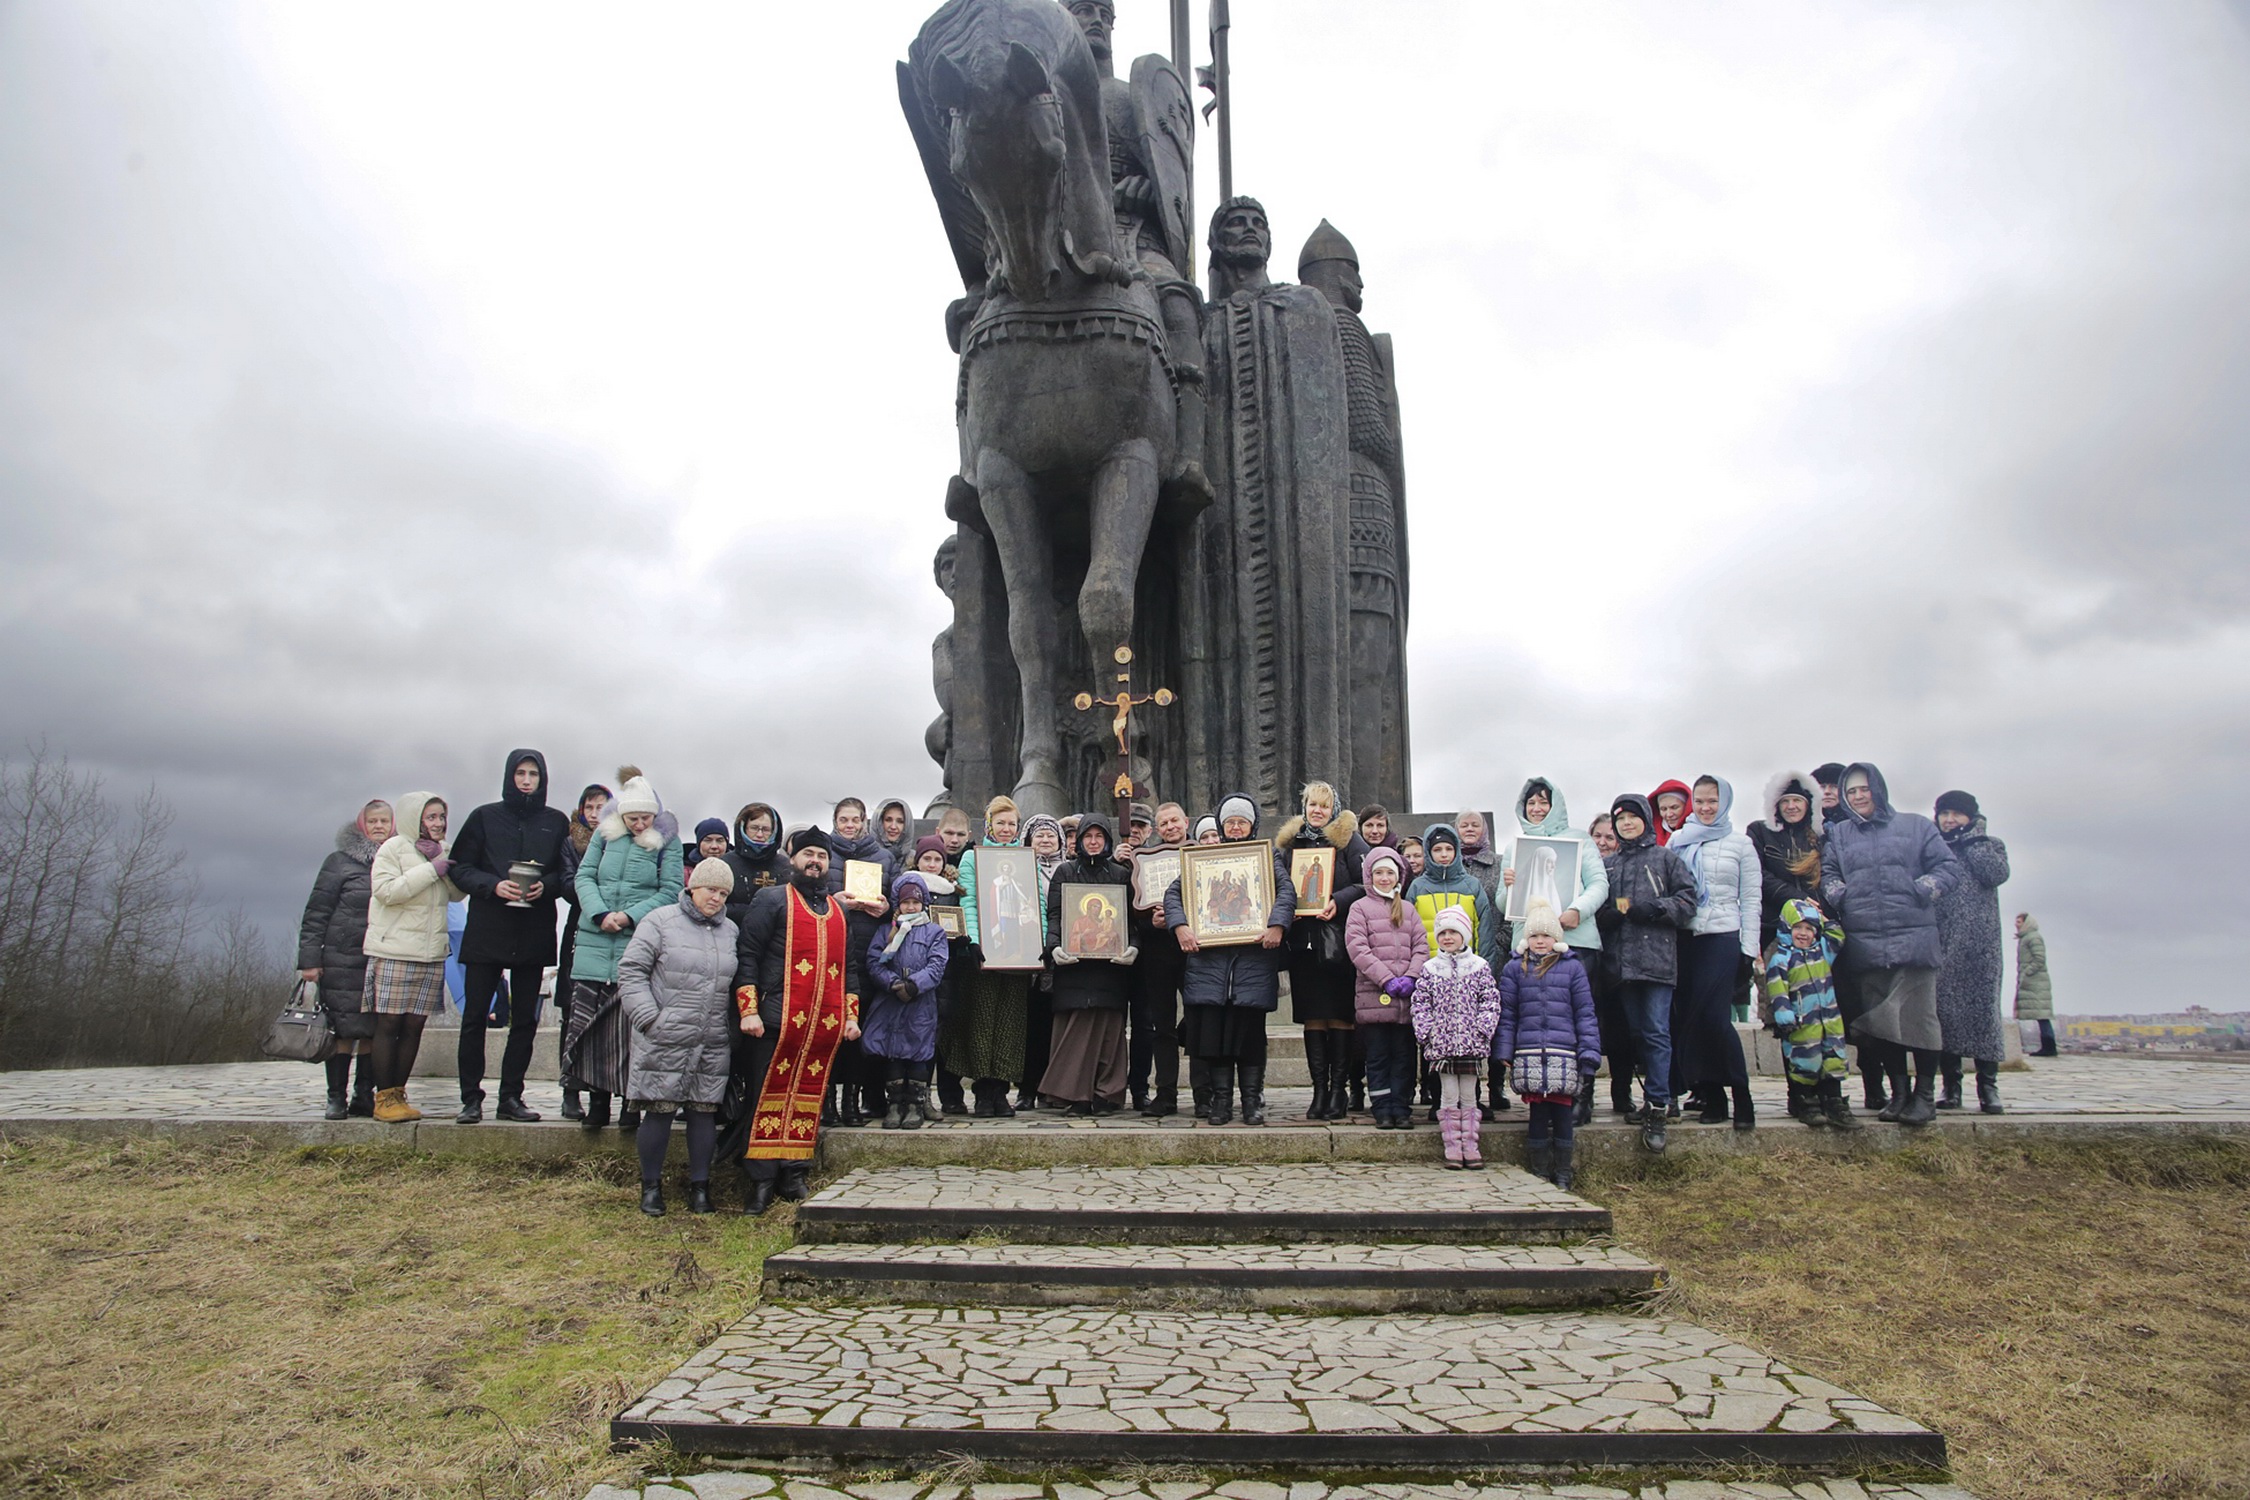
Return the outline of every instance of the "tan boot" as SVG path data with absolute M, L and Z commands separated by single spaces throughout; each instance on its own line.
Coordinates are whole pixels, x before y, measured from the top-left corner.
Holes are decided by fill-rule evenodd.
M 404 1087 L 397 1087 L 377 1091 L 373 1116 L 378 1121 L 388 1123 L 404 1123 L 422 1119 L 420 1111 L 407 1102 Z

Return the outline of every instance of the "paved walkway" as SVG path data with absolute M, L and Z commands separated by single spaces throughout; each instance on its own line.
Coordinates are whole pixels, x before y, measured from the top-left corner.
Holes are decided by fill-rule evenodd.
M 818 1482 L 800 1477 L 736 1471 L 689 1475 L 636 1487 L 596 1486 L 586 1500 L 1974 1500 L 1968 1492 L 1953 1486 L 1813 1479 L 1789 1484 L 1678 1480 L 1621 1488 L 1604 1485 L 1349 1484 L 1332 1486 L 1322 1481 L 1268 1482 L 1244 1479 L 1212 1488 L 1198 1482 L 1096 1480 L 1081 1484 L 972 1483 L 967 1485 L 909 1480 L 871 1483 Z
M 318 1120 L 325 1091 L 320 1069 L 297 1063 L 248 1063 L 165 1067 L 0 1072 L 0 1125 L 16 1119 L 104 1119 L 172 1121 Z M 2002 1092 L 2010 1117 L 2057 1118 L 2148 1117 L 2250 1121 L 2250 1066 L 2201 1061 L 2126 1057 L 2065 1057 L 2034 1060 L 2032 1072 L 2002 1074 Z M 1071 1121 L 1049 1110 L 998 1121 L 951 1119 L 934 1130 L 1012 1135 L 1058 1131 L 1139 1133 L 1157 1130 L 1212 1130 L 1181 1117 L 1154 1123 L 1131 1114 Z M 1335 1127 L 1300 1120 L 1309 1097 L 1306 1089 L 1269 1090 L 1270 1127 L 1315 1130 Z M 454 1095 L 449 1080 L 418 1081 L 411 1092 L 435 1124 L 448 1120 Z M 1752 1086 L 1763 1120 L 1783 1122 L 1784 1090 L 1779 1080 L 1757 1079 Z M 552 1084 L 534 1084 L 526 1096 L 553 1129 L 569 1128 L 556 1115 L 558 1097 Z M 1620 1129 L 1603 1093 L 1595 1116 L 1596 1128 Z M 1524 1120 L 1521 1106 L 1500 1116 L 1503 1124 Z M 1350 1124 L 1342 1128 L 1373 1133 L 1370 1124 Z

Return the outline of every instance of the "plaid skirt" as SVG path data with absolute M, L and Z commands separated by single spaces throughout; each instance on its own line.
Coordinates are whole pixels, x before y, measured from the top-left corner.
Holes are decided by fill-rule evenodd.
M 445 1010 L 445 961 L 418 961 L 370 957 L 363 994 L 364 1008 L 376 1014 L 434 1016 Z

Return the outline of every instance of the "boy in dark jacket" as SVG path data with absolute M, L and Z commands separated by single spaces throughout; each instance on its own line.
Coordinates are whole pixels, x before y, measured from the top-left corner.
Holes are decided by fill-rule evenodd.
M 1676 980 L 1679 932 L 1691 926 L 1698 903 L 1695 881 L 1679 857 L 1657 841 L 1655 814 L 1648 798 L 1626 793 L 1613 801 L 1611 819 L 1618 849 L 1604 860 L 1611 906 L 1621 920 L 1615 932 L 1620 1004 L 1632 1029 L 1644 1081 L 1645 1108 L 1641 1118 L 1643 1147 L 1655 1153 L 1666 1147 L 1665 1120 L 1671 1100 L 1671 1003 Z
M 557 902 L 563 892 L 568 820 L 562 811 L 547 806 L 548 768 L 537 750 L 519 749 L 509 754 L 500 800 L 474 809 L 454 839 L 450 877 L 470 898 L 460 951 L 465 989 L 457 1059 L 462 1106 L 456 1123 L 475 1123 L 483 1118 L 485 1034 L 490 1004 L 505 971 L 512 996 L 496 1114 L 504 1120 L 535 1122 L 541 1118 L 521 1099 L 535 1040 L 543 971 L 556 957 Z

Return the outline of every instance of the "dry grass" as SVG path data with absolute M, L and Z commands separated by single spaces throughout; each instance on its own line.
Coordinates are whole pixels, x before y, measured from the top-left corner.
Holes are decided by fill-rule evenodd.
M 0 1143 L 0 1489 L 7 1497 L 578 1497 L 645 1466 L 606 1450 L 606 1417 L 752 1303 L 763 1255 L 787 1240 L 788 1219 L 639 1217 L 626 1161 L 451 1161 L 375 1150 L 282 1152 L 145 1142 L 94 1147 L 43 1139 Z M 1935 1144 L 1893 1159 L 1683 1157 L 1585 1177 L 1583 1187 L 1615 1209 L 1620 1239 L 1670 1264 L 1677 1280 L 1667 1303 L 1946 1430 L 1962 1480 L 1989 1500 L 2250 1496 L 2250 1149 L 2186 1143 L 1969 1155 Z
M 1628 1169 L 1583 1174 L 1581 1189 L 1613 1208 L 1619 1238 L 1669 1266 L 1676 1281 L 1666 1309 L 1729 1332 L 1947 1432 L 1958 1479 L 1986 1500 L 2056 1500 L 2060 1497 L 2242 1497 L 2250 1494 L 2250 1148 L 2217 1141 L 2162 1142 L 1970 1152 L 1933 1141 L 1895 1158 L 1846 1160 L 1827 1156 L 1677 1157 Z
M 14 1496 L 379 1497 L 580 1497 L 596 1482 L 638 1472 L 635 1463 L 606 1451 L 606 1418 L 753 1301 L 762 1257 L 788 1238 L 786 1210 L 754 1225 L 739 1216 L 642 1218 L 628 1162 L 451 1161 L 375 1150 L 281 1153 L 140 1141 L 100 1147 L 38 1140 L 0 1144 L 0 1495 Z

